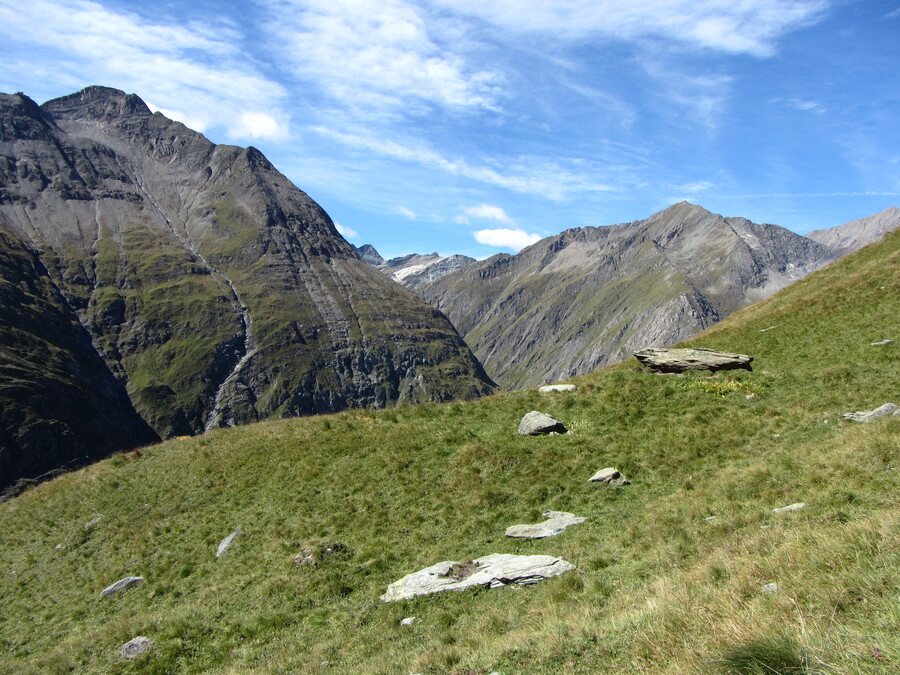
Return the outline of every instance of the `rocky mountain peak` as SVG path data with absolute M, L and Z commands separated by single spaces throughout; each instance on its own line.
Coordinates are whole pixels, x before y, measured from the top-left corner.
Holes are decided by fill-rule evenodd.
M 127 94 L 123 91 L 117 89 L 101 86 L 90 86 L 76 93 L 48 101 L 41 106 L 45 110 L 58 119 L 73 118 L 103 120 L 118 120 L 124 117 L 147 117 L 153 114 L 141 98 L 134 94 Z

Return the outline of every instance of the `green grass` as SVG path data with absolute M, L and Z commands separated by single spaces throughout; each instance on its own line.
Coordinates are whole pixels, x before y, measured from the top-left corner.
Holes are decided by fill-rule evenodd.
M 554 673 L 894 673 L 900 668 L 900 419 L 862 425 L 841 420 L 841 413 L 899 401 L 897 342 L 874 348 L 870 343 L 898 336 L 900 236 L 899 232 L 725 321 L 691 343 L 753 354 L 754 372 L 679 376 L 652 375 L 632 361 L 573 380 L 575 394 L 511 392 L 467 403 L 429 404 L 269 422 L 213 432 L 124 454 L 36 487 L 0 507 L 0 673 Z M 523 590 L 449 592 L 386 605 L 377 599 L 391 581 L 437 561 L 469 559 L 495 552 L 556 554 L 575 564 L 578 570 Z M 533 541 L 504 538 L 506 525 L 540 520 L 545 509 L 570 511 L 589 519 L 554 538 Z M 514 435 L 521 416 L 533 408 L 548 412 L 572 427 L 573 435 L 530 439 Z M 139 634 L 157 643 L 153 655 L 129 662 L 118 656 L 120 645 Z M 615 465 L 633 483 L 620 490 L 586 483 L 593 471 Z M 127 574 L 145 576 L 148 583 L 111 598 L 100 598 L 99 590 Z M 216 545 L 237 527 L 242 533 L 229 553 L 215 561 Z M 293 560 L 303 549 L 318 551 L 319 564 L 298 566 Z M 776 514 L 771 509 L 802 500 L 806 509 Z M 322 554 L 322 542 L 343 544 L 337 555 Z M 772 596 L 758 590 L 771 581 L 780 587 Z M 408 615 L 420 618 L 411 628 L 398 625 Z

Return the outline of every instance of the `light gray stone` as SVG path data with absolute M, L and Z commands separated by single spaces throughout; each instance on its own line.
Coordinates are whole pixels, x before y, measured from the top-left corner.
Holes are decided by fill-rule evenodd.
M 893 339 L 885 339 L 885 340 L 877 342 L 871 343 L 871 346 L 881 346 L 893 343 Z
M 569 526 L 586 522 L 586 517 L 578 517 L 571 513 L 551 511 L 546 511 L 542 514 L 548 519 L 538 524 L 521 524 L 508 527 L 505 532 L 506 537 L 529 538 L 543 538 L 556 535 L 562 532 Z
M 773 582 L 774 583 L 769 583 L 762 586 L 759 589 L 761 593 L 766 595 L 770 595 L 774 594 L 778 592 L 779 588 L 778 584 Z
M 518 434 L 523 435 L 534 435 L 549 434 L 553 432 L 561 434 L 567 433 L 567 430 L 563 424 L 548 414 L 537 411 L 531 411 L 523 417 L 518 428 Z
M 150 650 L 155 644 L 147 638 L 139 635 L 123 645 L 121 649 L 121 655 L 127 659 L 134 659 Z
M 83 525 L 83 529 L 87 530 L 91 528 L 97 524 L 104 518 L 100 515 L 87 522 Z
M 544 393 L 555 392 L 570 392 L 578 390 L 575 385 L 567 384 L 553 384 L 551 385 L 545 385 L 540 387 L 539 391 Z
M 802 502 L 794 503 L 787 506 L 772 509 L 772 513 L 778 513 L 799 510 L 805 508 L 806 504 Z
M 529 585 L 576 568 L 570 563 L 554 556 L 534 555 L 528 556 L 496 553 L 470 561 L 462 562 L 444 561 L 408 575 L 389 585 L 385 594 L 380 597 L 383 602 L 392 602 L 444 591 L 455 591 L 475 586 L 502 587 L 512 584 Z
M 141 577 L 128 576 L 118 581 L 101 591 L 101 596 L 111 596 L 129 588 L 131 588 L 144 583 L 145 579 Z
M 417 617 L 408 617 L 401 620 L 400 623 L 401 626 L 409 626 L 413 625 L 418 621 Z
M 752 356 L 702 348 L 647 348 L 634 352 L 634 356 L 644 365 L 656 372 L 673 373 L 681 373 L 692 370 L 707 370 L 712 371 L 740 369 L 751 370 L 750 362 L 754 360 Z
M 609 467 L 600 470 L 587 480 L 590 482 L 598 482 L 615 486 L 623 486 L 631 483 L 615 468 Z
M 850 420 L 864 423 L 885 417 L 896 416 L 900 416 L 900 408 L 892 403 L 887 403 L 873 410 L 869 411 L 848 412 L 843 414 L 844 418 Z
M 215 556 L 217 559 L 226 553 L 240 534 L 240 530 L 237 529 L 220 542 Z

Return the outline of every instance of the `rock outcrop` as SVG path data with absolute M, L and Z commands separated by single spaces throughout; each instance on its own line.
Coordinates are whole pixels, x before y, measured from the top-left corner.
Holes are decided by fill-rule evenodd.
M 102 590 L 100 594 L 101 596 L 105 597 L 117 594 L 127 589 L 132 588 L 141 584 L 146 580 L 142 577 L 129 576 L 121 579 Z
M 613 467 L 607 467 L 596 472 L 593 476 L 588 479 L 588 482 L 594 482 L 617 487 L 621 487 L 630 484 L 630 481 L 625 478 L 619 471 L 619 470 Z
M 714 372 L 722 370 L 733 370 L 737 369 L 752 370 L 750 364 L 753 360 L 753 356 L 701 348 L 648 348 L 634 352 L 634 356 L 645 366 L 656 372 L 667 373 L 681 373 L 693 370 L 706 370 Z
M 563 423 L 557 420 L 548 414 L 537 411 L 532 411 L 523 416 L 516 433 L 520 435 L 531 435 L 564 434 L 568 432 Z
M 88 447 L 97 455 L 169 437 L 270 418 L 412 402 L 469 398 L 492 392 L 493 385 L 456 331 L 443 315 L 363 262 L 336 230 L 328 214 L 273 167 L 257 149 L 213 144 L 200 134 L 149 109 L 139 97 L 99 86 L 39 106 L 22 94 L 0 96 L 0 329 L 5 357 L 0 364 L 0 485 L 42 473 L 85 456 Z
M 388 586 L 386 593 L 380 597 L 383 602 L 392 602 L 444 591 L 459 590 L 475 586 L 502 587 L 513 584 L 520 585 L 530 585 L 574 569 L 574 565 L 557 557 L 544 555 L 491 554 L 471 561 L 462 562 L 444 561 L 406 576 Z
M 848 253 L 876 241 L 888 233 L 900 227 L 900 208 L 893 206 L 871 216 L 853 221 L 831 228 L 812 231 L 805 235 L 810 239 L 824 245 L 828 246 L 842 254 Z
M 586 522 L 586 517 L 578 517 L 569 512 L 546 511 L 542 515 L 548 519 L 540 523 L 515 525 L 508 527 L 505 532 L 506 537 L 521 538 L 545 538 L 559 534 L 572 525 Z
M 885 417 L 900 416 L 900 408 L 896 405 L 892 403 L 886 403 L 881 406 L 870 411 L 866 411 L 848 412 L 843 414 L 843 418 L 854 421 L 864 423 Z

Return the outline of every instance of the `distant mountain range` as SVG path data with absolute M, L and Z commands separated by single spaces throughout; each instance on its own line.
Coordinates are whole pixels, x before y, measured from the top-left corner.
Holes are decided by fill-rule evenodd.
M 736 310 L 768 296 L 845 253 L 870 242 L 900 225 L 900 209 L 889 209 L 871 217 L 803 237 L 778 226 L 756 224 L 742 218 L 726 218 L 684 201 L 641 221 L 612 226 L 571 229 L 538 242 L 515 255 L 501 254 L 472 264 L 416 289 L 425 299 L 448 316 L 495 380 L 508 388 L 522 388 L 571 377 L 627 358 L 638 348 L 670 345 L 693 335 Z
M 417 289 L 461 268 L 475 262 L 474 258 L 462 255 L 441 256 L 436 252 L 429 254 L 413 254 L 388 260 L 384 260 L 374 247 L 368 244 L 355 249 L 363 260 L 371 264 L 397 282 L 411 289 Z
M 0 458 L 0 485 L 157 439 L 273 417 L 336 411 L 350 407 L 475 397 L 493 391 L 493 384 L 445 316 L 361 261 L 351 246 L 340 237 L 327 213 L 275 169 L 257 149 L 212 144 L 200 134 L 149 109 L 140 98 L 114 89 L 92 87 L 39 106 L 24 94 L 0 95 Z

